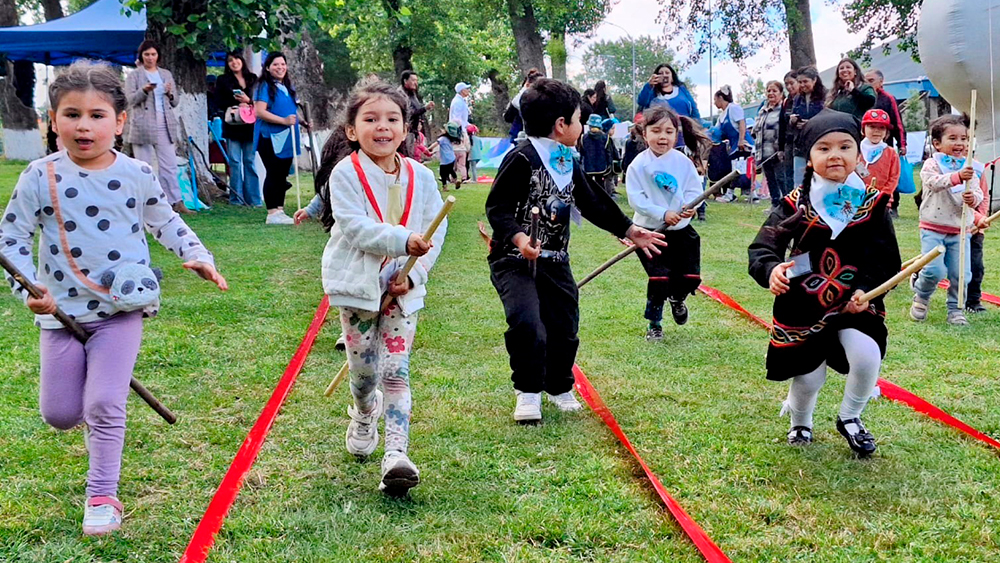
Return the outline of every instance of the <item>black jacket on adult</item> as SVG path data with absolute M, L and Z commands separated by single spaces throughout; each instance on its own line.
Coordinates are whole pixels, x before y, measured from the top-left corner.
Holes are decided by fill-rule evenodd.
M 241 87 L 233 75 L 226 73 L 217 78 L 215 94 L 215 101 L 219 111 L 224 113 L 228 107 L 239 105 L 232 92 L 237 89 L 241 89 L 245 94 L 251 98 L 251 107 L 253 103 L 253 96 L 255 89 L 256 77 L 251 74 L 246 78 L 247 84 L 245 88 Z M 223 118 L 223 138 L 241 142 L 249 142 L 253 141 L 254 124 L 233 125 L 227 124 Z
M 409 105 L 409 130 L 415 135 L 418 131 L 418 125 L 423 123 L 423 131 L 426 136 L 430 137 L 430 130 L 426 115 L 427 110 L 426 105 L 420 96 L 418 92 L 409 90 L 404 87 L 402 90 L 407 97 Z
M 899 147 L 901 155 L 905 154 L 905 145 L 906 133 L 898 107 L 894 97 L 890 95 L 883 90 L 876 90 L 877 98 L 874 108 L 883 110 L 888 113 L 892 127 L 887 140 L 887 144 L 892 147 Z

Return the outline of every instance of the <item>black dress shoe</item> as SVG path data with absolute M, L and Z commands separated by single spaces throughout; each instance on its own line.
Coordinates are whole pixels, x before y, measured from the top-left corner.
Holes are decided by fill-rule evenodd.
M 860 418 L 855 418 L 843 420 L 838 417 L 836 424 L 836 428 L 846 439 L 851 449 L 857 453 L 860 457 L 866 457 L 875 452 L 877 447 L 873 435 L 866 430 Z M 853 433 L 848 429 L 848 425 L 853 425 Z
M 788 432 L 787 437 L 788 444 L 794 446 L 808 445 L 812 443 L 812 429 L 805 426 L 795 426 Z

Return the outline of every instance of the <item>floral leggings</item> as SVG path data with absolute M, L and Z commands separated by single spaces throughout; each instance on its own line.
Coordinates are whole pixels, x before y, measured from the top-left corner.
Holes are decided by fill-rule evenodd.
M 381 382 L 384 396 L 385 414 L 385 450 L 407 451 L 412 402 L 409 381 L 409 354 L 417 326 L 417 315 L 404 316 L 395 301 L 384 313 L 371 312 L 345 307 L 341 309 L 341 322 L 346 341 L 346 348 L 349 366 L 351 391 L 358 411 L 364 413 L 370 412 L 374 407 L 376 386 Z

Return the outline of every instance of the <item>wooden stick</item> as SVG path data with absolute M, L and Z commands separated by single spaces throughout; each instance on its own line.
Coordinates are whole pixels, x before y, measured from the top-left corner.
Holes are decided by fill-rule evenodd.
M 422 237 L 424 241 L 430 243 L 435 232 L 454 206 L 456 200 L 454 196 L 449 196 L 435 218 L 433 220 Z M 332 395 L 335 390 L 347 376 L 349 372 L 349 363 L 345 362 L 341 368 L 325 390 L 324 395 L 328 397 Z M 418 259 L 418 256 L 410 256 L 405 264 L 397 275 L 404 278 L 409 274 Z M 384 312 L 391 304 L 395 298 L 387 293 L 384 297 L 379 310 L 380 312 Z
M 921 258 L 924 255 L 918 255 L 902 263 L 901 268 L 901 269 L 905 269 L 906 268 Z
M 945 251 L 944 246 L 939 245 L 915 261 L 885 282 L 874 289 L 864 294 L 859 300 L 860 304 L 865 304 L 872 300 L 886 293 L 893 288 L 909 278 L 913 273 L 917 272 Z
M 987 229 L 996 219 L 1000 218 L 1000 211 L 986 217 L 983 221 Z M 982 230 L 977 226 L 974 226 L 972 234 L 976 234 Z
M 957 294 L 959 307 L 964 309 L 965 285 L 966 240 L 968 232 L 967 222 L 968 218 L 969 207 L 963 200 L 962 207 L 962 212 L 960 236 L 959 276 Z M 971 92 L 971 108 L 969 138 L 969 147 L 966 162 L 966 167 L 972 168 L 974 152 L 976 120 L 977 90 L 973 89 Z M 975 176 L 973 173 L 973 177 L 967 182 L 963 193 L 969 193 L 972 188 L 972 184 L 975 180 Z
M 536 247 L 538 244 L 538 231 L 539 227 L 540 211 L 538 207 L 533 207 L 531 211 L 530 238 L 529 243 L 532 248 Z M 533 280 L 536 276 L 537 268 L 537 260 L 530 260 L 530 269 Z
M 293 157 L 292 161 L 296 185 L 297 206 L 297 210 L 302 209 L 301 200 L 301 189 L 297 158 L 300 151 L 299 140 L 296 134 L 294 125 L 288 127 L 293 137 Z
M 166 421 L 170 424 L 174 424 L 177 420 L 175 415 L 164 405 L 146 388 L 133 376 L 130 381 L 130 387 L 155 411 Z M 33 298 L 40 299 L 43 295 L 39 288 L 29 281 L 4 255 L 0 252 L 0 266 L 10 274 Z M 58 308 L 52 315 L 69 330 L 79 342 L 86 343 L 91 335 L 74 319 Z
M 696 208 L 713 195 L 717 194 L 727 185 L 737 178 L 741 173 L 734 170 L 711 186 L 691 202 L 682 206 L 682 211 L 687 211 Z M 578 284 L 578 289 L 582 287 L 615 264 L 635 252 L 639 247 L 632 245 L 614 256 L 585 277 Z M 665 225 L 654 231 L 661 233 L 666 231 Z

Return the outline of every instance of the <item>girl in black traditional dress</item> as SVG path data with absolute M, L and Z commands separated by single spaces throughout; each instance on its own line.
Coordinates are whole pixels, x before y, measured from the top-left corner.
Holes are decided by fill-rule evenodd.
M 802 445 L 812 442 L 812 417 L 819 391 L 826 378 L 827 366 L 848 376 L 836 427 L 859 456 L 868 456 L 876 450 L 875 438 L 863 426 L 860 416 L 876 384 L 887 345 L 884 304 L 881 296 L 861 306 L 859 296 L 884 282 L 900 269 L 900 258 L 893 226 L 887 211 L 890 197 L 873 187 L 867 187 L 854 172 L 859 156 L 860 130 L 856 119 L 848 114 L 826 110 L 811 119 L 800 137 L 809 157 L 804 182 L 773 211 L 749 248 L 749 274 L 775 295 L 773 327 L 767 357 L 767 379 L 779 381 L 793 380 L 782 411 L 791 413 L 791 429 L 787 436 L 789 444 Z

